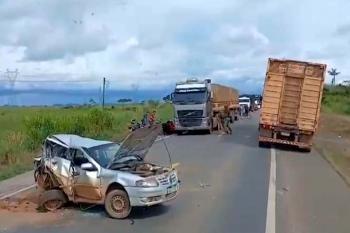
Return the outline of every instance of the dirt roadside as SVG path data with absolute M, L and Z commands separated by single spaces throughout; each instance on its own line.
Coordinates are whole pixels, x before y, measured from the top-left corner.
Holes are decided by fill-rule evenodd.
M 321 153 L 321 154 L 330 164 L 350 187 L 350 117 L 346 116 L 326 113 L 322 113 L 321 116 L 318 133 L 315 139 L 315 143 L 314 148 Z
M 44 213 L 37 210 L 38 196 L 38 192 L 34 189 L 24 192 L 19 194 L 14 197 L 4 199 L 0 201 L 0 232 L 5 232 L 11 229 L 11 230 L 15 228 L 28 225 L 35 226 L 39 226 L 51 224 L 57 222 L 57 220 L 63 219 L 67 213 L 62 210 L 55 212 L 48 212 Z

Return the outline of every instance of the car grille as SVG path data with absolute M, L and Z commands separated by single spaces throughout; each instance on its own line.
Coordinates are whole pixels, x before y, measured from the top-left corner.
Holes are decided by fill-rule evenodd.
M 158 181 L 161 185 L 169 185 L 170 183 L 168 176 L 162 176 L 164 177 L 160 177 L 159 176 Z
M 174 197 L 175 195 L 176 197 L 177 191 L 170 193 L 166 195 L 166 198 L 169 199 Z
M 202 123 L 202 119 L 200 118 L 188 119 L 190 118 L 185 119 L 183 118 L 179 118 L 179 123 L 180 121 L 181 126 L 186 127 L 200 126 Z
M 177 177 L 175 173 L 171 173 L 170 175 L 168 174 L 157 177 L 158 182 L 162 185 L 167 186 L 171 184 L 173 184 L 177 182 Z
M 177 113 L 179 118 L 199 118 L 203 116 L 203 110 L 178 110 Z

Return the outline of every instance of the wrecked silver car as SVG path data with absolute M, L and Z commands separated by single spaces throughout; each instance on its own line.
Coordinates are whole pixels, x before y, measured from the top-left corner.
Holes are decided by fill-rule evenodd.
M 175 198 L 178 192 L 179 184 L 176 169 L 171 166 L 167 167 L 158 166 L 147 162 L 144 159 L 148 151 L 160 133 L 161 128 L 158 124 L 152 126 L 138 129 L 131 133 L 120 145 L 113 142 L 95 140 L 74 135 L 61 134 L 48 137 L 44 143 L 42 157 L 35 159 L 35 177 L 38 187 L 44 190 L 40 197 L 39 205 L 46 210 L 54 210 L 59 208 L 69 201 L 76 203 L 104 204 L 107 214 L 113 218 L 127 218 L 133 206 L 149 206 L 165 202 Z

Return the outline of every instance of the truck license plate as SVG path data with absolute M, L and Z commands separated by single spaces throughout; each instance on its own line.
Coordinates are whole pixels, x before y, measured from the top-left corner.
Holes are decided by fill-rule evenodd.
M 290 133 L 288 132 L 281 132 L 281 135 L 284 136 L 285 136 L 289 137 L 290 135 Z
M 167 189 L 167 194 L 169 194 L 175 192 L 177 188 L 177 187 L 176 183 L 175 185 L 169 186 Z

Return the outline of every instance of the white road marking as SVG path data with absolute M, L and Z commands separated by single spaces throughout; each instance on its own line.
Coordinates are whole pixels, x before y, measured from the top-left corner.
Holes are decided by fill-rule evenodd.
M 271 152 L 270 173 L 269 183 L 268 200 L 267 205 L 266 224 L 265 233 L 275 233 L 276 223 L 276 152 L 275 148 L 271 148 Z
M 29 186 L 28 186 L 24 188 L 18 190 L 9 194 L 7 194 L 3 196 L 0 197 L 0 200 L 3 200 L 7 198 L 11 197 L 20 193 L 26 191 L 35 187 L 36 187 L 36 184 L 34 184 Z

